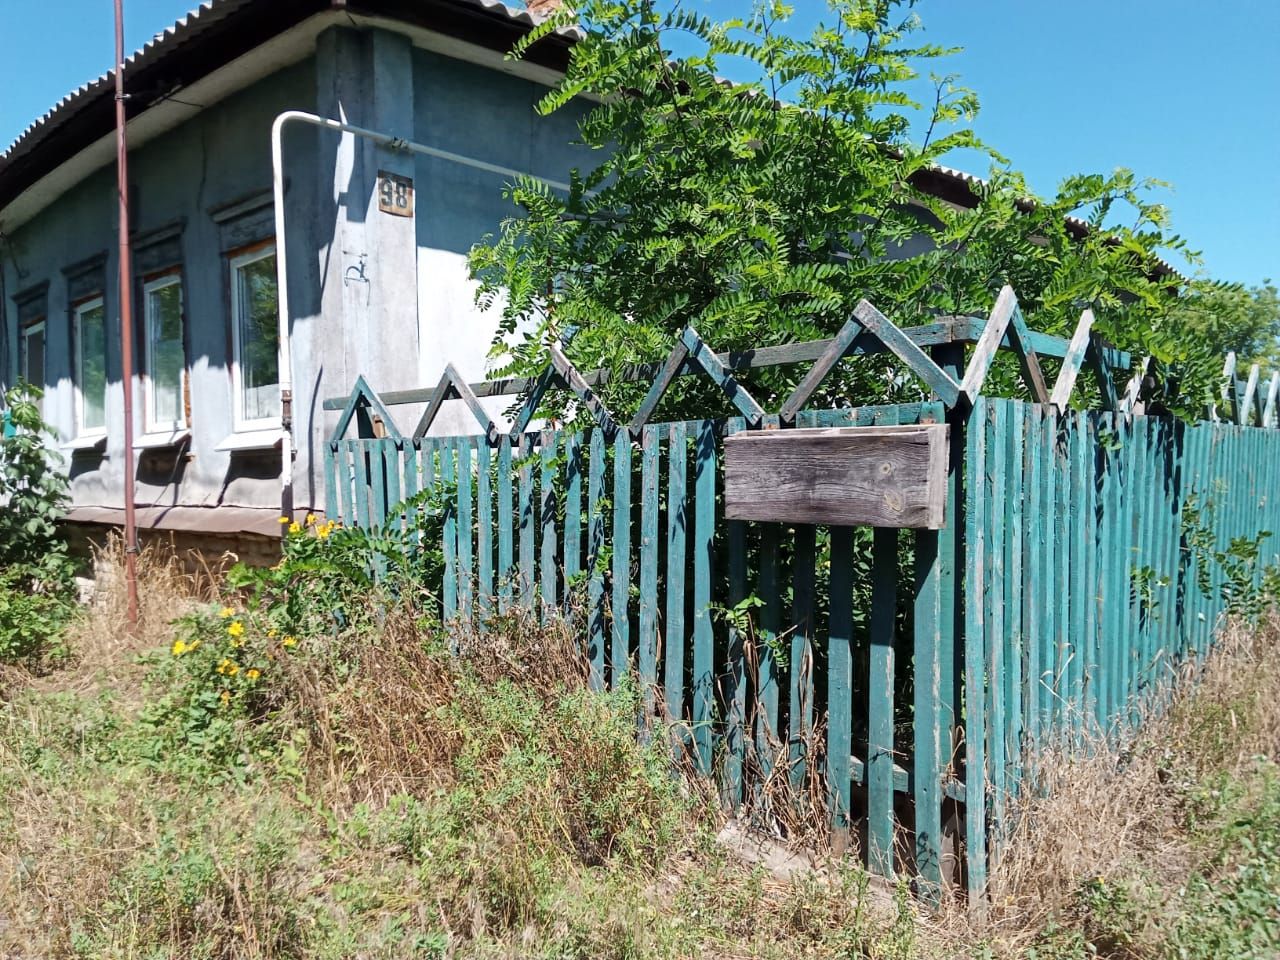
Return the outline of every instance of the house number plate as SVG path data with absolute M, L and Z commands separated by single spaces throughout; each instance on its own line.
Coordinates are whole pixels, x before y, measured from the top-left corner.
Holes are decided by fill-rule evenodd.
M 414 191 L 413 182 L 411 178 L 379 170 L 378 177 L 378 206 L 380 211 L 395 216 L 410 217 L 414 216 Z

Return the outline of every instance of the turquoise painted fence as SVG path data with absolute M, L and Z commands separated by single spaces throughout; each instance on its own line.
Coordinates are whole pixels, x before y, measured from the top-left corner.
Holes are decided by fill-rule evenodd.
M 980 398 L 962 430 L 946 527 L 939 531 L 862 531 L 726 521 L 719 515 L 721 440 L 747 425 L 742 417 L 645 425 L 636 441 L 624 430 L 536 431 L 490 444 L 486 437 L 345 439 L 330 445 L 329 513 L 373 530 L 413 522 L 413 495 L 443 484 L 450 492 L 444 528 L 443 616 L 472 622 L 517 609 L 579 618 L 595 684 L 603 687 L 635 673 L 662 723 L 701 771 L 717 776 L 727 803 L 738 804 L 773 778 L 825 785 L 835 828 L 852 837 L 873 871 L 916 876 L 926 890 L 950 880 L 981 890 L 1017 793 L 1033 780 L 1038 751 L 1100 734 L 1123 740 L 1180 664 L 1207 651 L 1225 605 L 1226 574 L 1213 555 L 1280 525 L 1280 431 L 1207 422 L 1191 426 L 1164 418 L 1054 410 L 1018 401 Z M 796 426 L 891 425 L 942 421 L 941 403 L 802 412 Z M 1253 571 L 1280 560 L 1276 538 L 1267 537 Z M 749 619 L 724 614 L 749 596 L 760 598 Z
M 1165 418 L 1071 411 L 1059 414 L 1030 403 L 983 398 L 973 407 L 965 450 L 965 565 L 964 600 L 966 838 L 969 886 L 979 890 L 985 881 L 988 856 L 998 856 L 1010 804 L 1034 777 L 1037 756 L 1047 747 L 1071 746 L 1102 735 L 1121 743 L 1131 735 L 1144 710 L 1158 705 L 1178 667 L 1204 654 L 1212 643 L 1232 585 L 1219 555 L 1229 555 L 1235 540 L 1242 569 L 1256 586 L 1264 568 L 1280 561 L 1280 509 L 1280 430 L 1210 422 L 1191 425 Z
M 781 778 L 800 795 L 809 782 L 823 783 L 836 830 L 881 874 L 906 872 L 937 888 L 956 852 L 941 828 L 964 795 L 950 752 L 958 692 L 952 631 L 945 629 L 954 595 L 955 525 L 939 531 L 862 531 L 726 521 L 720 516 L 722 439 L 748 427 L 743 418 L 646 424 L 635 442 L 626 430 L 536 431 L 490 443 L 486 437 L 346 439 L 330 444 L 329 512 L 372 530 L 414 523 L 412 495 L 444 483 L 451 492 L 444 520 L 443 616 L 483 627 L 486 618 L 518 610 L 569 617 L 579 622 L 597 688 L 634 676 L 646 693 L 652 724 L 669 728 L 674 745 L 702 772 L 716 775 L 726 802 L 736 806 Z M 796 426 L 867 426 L 942 422 L 941 403 L 802 412 Z M 728 613 L 749 597 L 759 598 L 749 618 Z M 779 428 L 776 416 L 761 426 Z
M 855 845 L 872 872 L 911 877 L 926 898 L 948 885 L 982 895 L 1022 791 L 1035 790 L 1037 762 L 1047 748 L 1126 740 L 1180 668 L 1210 648 L 1232 589 L 1279 561 L 1280 503 L 1280 373 L 1263 392 L 1257 366 L 1243 382 L 1228 358 L 1221 411 L 1236 422 L 1188 424 L 1143 414 L 1146 363 L 1119 395 L 1111 371 L 1129 371 L 1131 358 L 1098 340 L 1086 309 L 1070 341 L 1027 330 L 1011 288 L 1003 289 L 988 319 L 956 317 L 902 330 L 864 300 L 833 339 L 718 355 L 687 327 L 662 366 L 578 374 L 555 343 L 545 372 L 535 379 L 467 385 L 450 365 L 436 388 L 378 395 L 360 378 L 350 396 L 324 401 L 342 415 L 326 448 L 326 513 L 370 530 L 415 529 L 424 490 L 443 498 L 441 615 L 479 630 L 510 612 L 570 618 L 581 636 L 597 688 L 634 677 L 643 690 L 647 730 L 667 729 L 674 749 L 719 784 L 725 801 L 778 828 L 786 821 L 774 804 L 823 800 L 839 845 Z M 945 525 L 938 531 L 799 526 L 724 520 L 720 506 L 722 440 L 737 431 L 946 422 L 951 436 Z M 801 411 L 839 361 L 885 352 L 929 386 L 930 403 Z M 674 377 L 709 376 L 743 416 L 649 424 Z M 764 412 L 734 373 L 802 362 L 812 364 L 776 415 Z M 597 426 L 571 431 L 528 430 L 546 390 L 569 390 Z M 653 383 L 631 426 L 617 426 L 592 389 L 614 377 Z M 982 386 L 1002 348 L 1016 353 L 1028 402 L 986 397 Z M 441 438 L 426 435 L 443 402 L 459 398 L 478 420 L 479 435 Z M 510 436 L 490 421 L 479 397 L 524 396 Z M 1102 412 L 1069 409 L 1078 376 L 1091 373 Z M 426 404 L 412 438 L 399 435 L 388 406 Z M 1059 361 L 1051 389 L 1039 358 Z

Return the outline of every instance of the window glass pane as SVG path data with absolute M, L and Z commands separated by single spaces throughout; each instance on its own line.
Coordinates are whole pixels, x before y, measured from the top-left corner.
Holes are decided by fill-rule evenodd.
M 42 325 L 25 328 L 23 336 L 23 356 L 22 375 L 27 382 L 34 386 L 44 388 L 44 331 Z
M 239 266 L 235 271 L 236 311 L 242 414 L 244 420 L 274 419 L 280 417 L 278 361 L 278 315 L 275 258 L 273 254 Z
M 82 430 L 100 430 L 105 428 L 106 360 L 105 316 L 102 304 L 80 311 L 79 318 L 80 384 L 82 399 Z
M 183 421 L 182 392 L 182 375 L 184 364 L 184 352 L 182 340 L 182 317 L 181 284 L 173 283 L 148 291 L 148 330 L 150 341 L 150 368 L 148 372 L 151 381 L 152 401 L 151 420 L 157 424 L 177 423 Z

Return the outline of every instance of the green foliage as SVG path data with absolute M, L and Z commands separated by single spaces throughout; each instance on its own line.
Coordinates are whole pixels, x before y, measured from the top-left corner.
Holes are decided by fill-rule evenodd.
M 444 562 L 442 549 L 443 517 L 450 498 L 456 495 L 456 488 L 441 484 L 389 509 L 388 517 L 410 516 L 411 522 L 371 532 L 308 515 L 303 523 L 280 517 L 284 530 L 281 562 L 268 568 L 238 563 L 228 574 L 229 586 L 245 593 L 249 607 L 266 625 L 281 634 L 322 635 L 364 624 L 377 616 L 377 606 L 368 602 L 374 593 L 390 600 L 397 596 L 417 597 L 442 580 Z
M 528 178 L 509 185 L 508 196 L 522 210 L 470 254 L 481 306 L 502 306 L 503 324 L 493 356 L 505 358 L 500 373 L 532 375 L 545 366 L 547 338 L 577 328 L 568 353 L 581 369 L 663 359 L 688 322 L 719 349 L 757 347 L 834 334 L 864 296 L 904 327 L 945 314 L 987 314 L 1001 285 L 1012 283 L 1033 328 L 1068 335 L 1084 307 L 1095 308 L 1098 333 L 1139 356 L 1150 354 L 1177 371 L 1218 346 L 1186 341 L 1186 328 L 1166 318 L 1180 281 L 1155 267 L 1157 254 L 1186 248 L 1168 229 L 1168 211 L 1148 198 L 1153 182 L 1126 171 L 1068 177 L 1051 198 L 1034 197 L 1021 175 L 1000 164 L 972 188 L 981 200 L 974 209 L 947 203 L 923 187 L 931 172 L 954 148 L 984 149 L 997 165 L 1004 160 L 979 142 L 968 125 L 978 110 L 977 97 L 947 76 L 936 78 L 932 100 L 919 106 L 905 92 L 919 70 L 952 51 L 913 39 L 920 22 L 899 0 L 831 0 L 827 21 L 805 37 L 785 32 L 789 7 L 767 0 L 742 19 L 716 23 L 683 6 L 661 11 L 652 0 L 589 0 L 575 13 L 552 18 L 515 47 L 515 57 L 555 28 L 576 19 L 586 34 L 573 48 L 566 77 L 538 106 L 543 114 L 591 99 L 578 131 L 598 164 L 570 172 L 567 196 Z M 884 361 L 846 365 L 813 402 L 916 399 L 923 388 Z M 747 386 L 767 406 L 776 405 L 803 371 L 754 373 Z M 634 409 L 646 386 L 614 382 L 601 389 L 615 411 Z M 717 79 L 722 62 L 748 62 L 757 79 L 734 86 Z M 671 403 L 705 404 L 710 388 L 685 380 L 677 385 Z M 1203 370 L 1197 365 L 1182 379 L 1197 403 Z M 679 61 L 671 56 L 676 34 L 694 51 Z M 919 143 L 910 138 L 913 125 L 926 131 Z
M 143 712 L 143 723 L 153 731 L 148 751 L 155 761 L 167 761 L 180 751 L 214 783 L 229 776 L 243 777 L 251 758 L 244 748 L 253 742 L 250 721 L 264 719 L 281 697 L 282 661 L 297 653 L 298 637 L 278 631 L 267 618 L 229 607 L 216 611 L 206 608 L 180 618 L 175 624 L 178 635 L 166 654 L 157 654 L 149 682 L 154 695 Z
M 41 417 L 39 404 L 41 392 L 22 382 L 2 396 L 6 427 L 0 434 L 0 568 L 0 660 L 34 665 L 41 657 L 57 652 L 61 632 L 73 611 L 74 568 L 57 526 L 67 504 L 67 481 L 52 458 L 45 441 L 53 434 Z
M 1234 351 L 1244 368 L 1256 361 L 1271 370 L 1280 369 L 1280 293 L 1270 280 L 1264 280 L 1261 285 L 1249 287 L 1239 284 L 1217 283 L 1199 283 L 1174 306 L 1173 318 L 1203 340 L 1217 345 L 1220 352 Z

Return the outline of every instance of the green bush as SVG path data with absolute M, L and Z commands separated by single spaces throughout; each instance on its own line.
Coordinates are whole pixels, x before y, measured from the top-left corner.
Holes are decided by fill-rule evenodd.
M 40 390 L 21 382 L 3 395 L 5 427 L 0 433 L 0 575 L 0 661 L 34 665 L 43 658 L 59 652 L 61 633 L 74 608 L 74 567 L 57 526 L 67 504 L 67 482 L 44 441 L 53 434 L 40 415 Z

